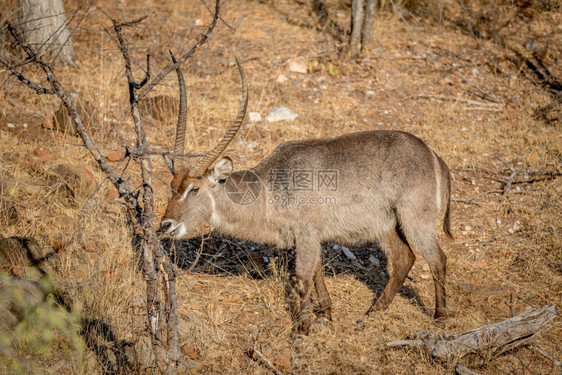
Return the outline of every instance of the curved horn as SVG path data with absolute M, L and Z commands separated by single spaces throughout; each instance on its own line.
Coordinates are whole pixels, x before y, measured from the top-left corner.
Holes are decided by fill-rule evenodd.
M 242 124 L 246 113 L 248 102 L 248 93 L 245 73 L 237 57 L 236 62 L 240 75 L 242 87 L 240 98 L 240 108 L 234 121 L 216 147 L 211 151 L 202 159 L 199 162 L 189 173 L 189 177 L 200 177 L 227 147 L 234 137 Z
M 185 169 L 182 155 L 184 154 L 185 144 L 186 123 L 187 107 L 186 87 L 181 67 L 179 64 L 176 70 L 178 79 L 179 91 L 179 103 L 178 120 L 176 130 L 176 136 L 174 148 L 174 169 L 172 173 L 177 173 Z M 177 61 L 170 49 L 170 55 L 173 62 L 175 65 Z

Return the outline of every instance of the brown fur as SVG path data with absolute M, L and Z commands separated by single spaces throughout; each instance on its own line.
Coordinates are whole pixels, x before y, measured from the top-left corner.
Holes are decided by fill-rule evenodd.
M 321 243 L 330 241 L 348 244 L 356 244 L 363 241 L 377 241 L 386 252 L 391 269 L 389 282 L 380 297 L 372 304 L 367 313 L 387 307 L 403 283 L 415 260 L 414 250 L 420 253 L 428 263 L 434 279 L 436 303 L 435 317 L 443 316 L 446 310 L 445 288 L 446 257 L 436 240 L 436 222 L 440 224 L 446 234 L 450 236 L 449 204 L 450 200 L 450 173 L 445 163 L 420 139 L 408 133 L 393 131 L 372 131 L 345 135 L 333 138 L 286 142 L 277 147 L 270 155 L 249 171 L 259 178 L 261 195 L 252 203 L 244 205 L 233 202 L 227 194 L 227 185 L 248 171 L 232 172 L 232 161 L 226 157 L 221 159 L 201 177 L 189 177 L 187 173 L 177 174 L 171 184 L 174 192 L 162 221 L 162 229 L 178 238 L 197 236 L 202 225 L 209 223 L 219 232 L 254 241 L 274 244 L 280 247 L 296 247 L 296 276 L 301 305 L 295 316 L 300 323 L 299 332 L 308 333 L 311 324 L 310 297 L 312 285 L 317 289 L 321 312 L 331 318 L 331 302 L 323 278 L 321 252 Z M 316 174 L 312 190 L 298 191 L 294 189 L 272 190 L 270 185 L 272 171 L 311 171 Z M 337 171 L 337 189 L 319 189 L 317 176 L 319 171 Z M 189 187 L 198 189 L 184 194 Z

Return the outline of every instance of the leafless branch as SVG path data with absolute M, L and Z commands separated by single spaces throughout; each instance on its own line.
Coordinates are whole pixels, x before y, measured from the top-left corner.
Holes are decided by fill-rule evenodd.
M 162 81 L 171 71 L 175 70 L 179 66 L 185 61 L 192 56 L 199 47 L 206 43 L 210 35 L 214 29 L 216 25 L 218 19 L 220 15 L 220 0 L 216 0 L 215 7 L 215 12 L 211 23 L 208 27 L 206 31 L 202 34 L 194 45 L 176 61 L 178 63 L 174 63 L 169 66 L 161 71 L 154 79 L 147 84 L 143 91 L 139 92 L 137 98 L 140 101 L 145 95 L 149 93 L 151 89 Z
M 118 46 L 125 62 L 125 71 L 128 82 L 130 109 L 134 124 L 137 137 L 136 147 L 143 185 L 143 213 L 141 225 L 140 247 L 142 251 L 143 267 L 143 272 L 147 285 L 147 315 L 150 321 L 151 337 L 155 363 L 162 373 L 176 373 L 179 356 L 178 331 L 176 310 L 177 304 L 177 291 L 175 285 L 175 270 L 165 255 L 162 245 L 156 234 L 155 225 L 154 200 L 152 186 L 152 163 L 148 153 L 148 143 L 138 103 L 137 91 L 145 83 L 140 84 L 135 81 L 132 69 L 132 61 L 128 42 L 123 34 L 123 29 L 143 21 L 147 17 L 142 17 L 131 21 L 121 22 L 111 19 L 118 42 Z M 158 289 L 159 273 L 162 267 L 164 270 L 166 306 L 164 311 Z M 167 351 L 163 350 L 163 330 L 167 333 Z
M 258 330 L 258 332 L 254 340 L 253 347 L 251 350 L 247 351 L 248 356 L 255 361 L 258 361 L 264 364 L 268 368 L 276 375 L 282 375 L 282 372 L 278 370 L 272 362 L 257 348 L 257 344 L 259 337 L 262 333 L 263 327 Z
M 452 198 L 451 201 L 461 203 L 477 205 L 485 205 L 490 204 L 492 203 L 485 202 L 481 202 L 475 201 L 475 199 L 481 196 L 489 194 L 502 194 L 505 192 L 502 190 L 490 190 L 478 194 L 472 197 L 468 198 Z
M 529 345 L 528 348 L 540 354 L 544 357 L 550 360 L 554 365 L 558 367 L 562 367 L 562 361 L 558 360 L 544 350 L 534 345 Z
M 201 243 L 199 249 L 196 254 L 196 256 L 194 260 L 190 266 L 187 271 L 187 273 L 191 273 L 199 261 L 201 255 L 203 251 L 205 242 L 208 237 L 202 236 L 201 239 Z
M 448 101 L 457 102 L 461 103 L 468 104 L 480 107 L 495 108 L 501 108 L 502 104 L 495 102 L 488 102 L 478 101 L 461 97 L 440 95 L 417 95 L 406 98 L 409 99 L 426 99 L 438 101 Z
M 50 95 L 55 94 L 54 89 L 50 88 L 43 87 L 36 83 L 31 81 L 23 76 L 22 74 L 17 71 L 13 65 L 2 56 L 0 54 L 0 63 L 7 67 L 15 77 L 37 93 L 38 94 L 48 94 Z
M 208 11 L 210 14 L 214 16 L 214 13 L 207 4 L 205 0 L 199 0 L 204 6 Z M 231 30 L 234 30 L 234 28 L 225 21 L 222 16 L 219 16 L 219 20 L 228 28 Z

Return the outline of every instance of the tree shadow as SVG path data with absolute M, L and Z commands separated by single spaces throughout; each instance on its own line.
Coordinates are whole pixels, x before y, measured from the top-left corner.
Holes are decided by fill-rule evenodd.
M 240 275 L 245 274 L 255 279 L 261 279 L 271 277 L 273 273 L 280 274 L 285 282 L 286 296 L 292 309 L 295 300 L 294 296 L 293 279 L 295 267 L 295 252 L 293 248 L 284 249 L 257 243 L 246 241 L 213 232 L 206 236 L 183 241 L 177 241 L 169 239 L 163 239 L 164 248 L 178 267 L 191 272 L 218 275 Z M 379 297 L 388 281 L 387 264 L 387 259 L 383 251 L 375 244 L 368 244 L 348 248 L 332 243 L 327 243 L 322 246 L 325 276 L 335 276 L 345 274 L 351 275 L 363 283 L 373 291 L 375 300 Z M 431 312 L 426 306 L 415 289 L 407 285 L 403 285 L 399 291 L 400 295 L 406 298 L 426 314 L 431 317 Z
M 138 372 L 137 366 L 135 366 L 136 358 L 134 358 L 133 343 L 123 340 L 119 340 L 115 334 L 111 324 L 100 319 L 88 317 L 82 317 L 80 324 L 80 335 L 84 340 L 87 347 L 95 354 L 101 373 L 105 375 L 128 374 L 133 374 Z M 70 313 L 73 311 L 74 302 L 70 295 L 64 290 L 57 288 L 53 294 L 54 298 L 60 306 Z

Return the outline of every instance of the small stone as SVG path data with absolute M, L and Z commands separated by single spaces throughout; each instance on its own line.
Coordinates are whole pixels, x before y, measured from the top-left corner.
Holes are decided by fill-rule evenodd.
M 51 154 L 48 150 L 41 146 L 39 146 L 33 151 L 33 155 L 37 157 L 40 160 L 46 162 L 51 160 Z
M 65 242 L 61 239 L 58 239 L 54 241 L 52 246 L 55 253 L 59 253 L 64 251 L 66 246 Z
M 276 82 L 280 84 L 283 84 L 287 82 L 288 80 L 288 78 L 283 74 L 279 74 L 276 79 Z
M 110 189 L 107 193 L 105 197 L 105 199 L 109 201 L 113 201 L 119 198 L 119 192 L 114 189 Z
M 375 97 L 376 93 L 374 90 L 366 90 L 365 92 L 365 96 L 368 98 L 372 98 Z
M 256 122 L 261 122 L 262 120 L 261 114 L 258 112 L 250 112 L 249 115 L 249 121 L 253 123 Z
M 41 193 L 43 189 L 43 187 L 39 185 L 30 184 L 26 184 L 20 186 L 23 192 L 29 195 L 33 196 L 37 195 Z
M 431 276 L 430 274 L 426 273 L 421 273 L 420 276 L 420 278 L 426 280 L 430 278 Z
M 355 255 L 351 252 L 349 248 L 342 246 L 341 248 L 345 256 L 351 261 L 353 261 L 357 259 Z
M 42 127 L 45 129 L 49 129 L 50 130 L 54 129 L 54 127 L 52 119 L 48 118 L 46 119 L 44 119 L 42 123 Z
M 61 228 L 72 229 L 73 229 L 76 224 L 76 220 L 71 217 L 65 215 L 59 218 L 56 223 L 57 227 Z
M 111 162 L 116 162 L 120 161 L 122 156 L 120 152 L 118 151 L 113 151 L 115 150 L 108 152 L 107 156 L 105 157 Z
M 52 254 L 52 249 L 47 248 L 40 246 L 38 242 L 33 238 L 29 237 L 10 237 L 0 239 L 0 269 L 6 270 L 15 266 L 20 268 L 23 273 L 23 269 L 30 266 L 34 266 L 41 267 L 40 263 L 43 261 L 46 256 Z
M 306 62 L 303 58 L 296 58 L 288 60 L 287 65 L 287 69 L 291 72 L 304 74 L 308 73 L 308 70 Z
M 273 361 L 275 366 L 283 373 L 290 373 L 292 369 L 291 358 L 291 356 L 286 354 L 278 354 L 274 357 Z
M 283 106 L 277 106 L 270 111 L 267 116 L 267 122 L 271 123 L 275 122 L 284 121 L 294 121 L 295 119 L 298 115 L 289 109 Z
M 96 188 L 96 182 L 93 173 L 84 167 L 70 164 L 58 164 L 51 168 L 52 175 L 51 182 L 57 183 L 71 194 L 75 199 L 84 199 L 90 196 Z
M 194 347 L 190 345 L 185 345 L 181 348 L 181 352 L 189 358 L 193 360 L 197 359 L 199 358 L 199 354 L 195 347 Z
M 15 124 L 12 123 L 8 123 L 5 125 L 9 128 L 15 128 Z

